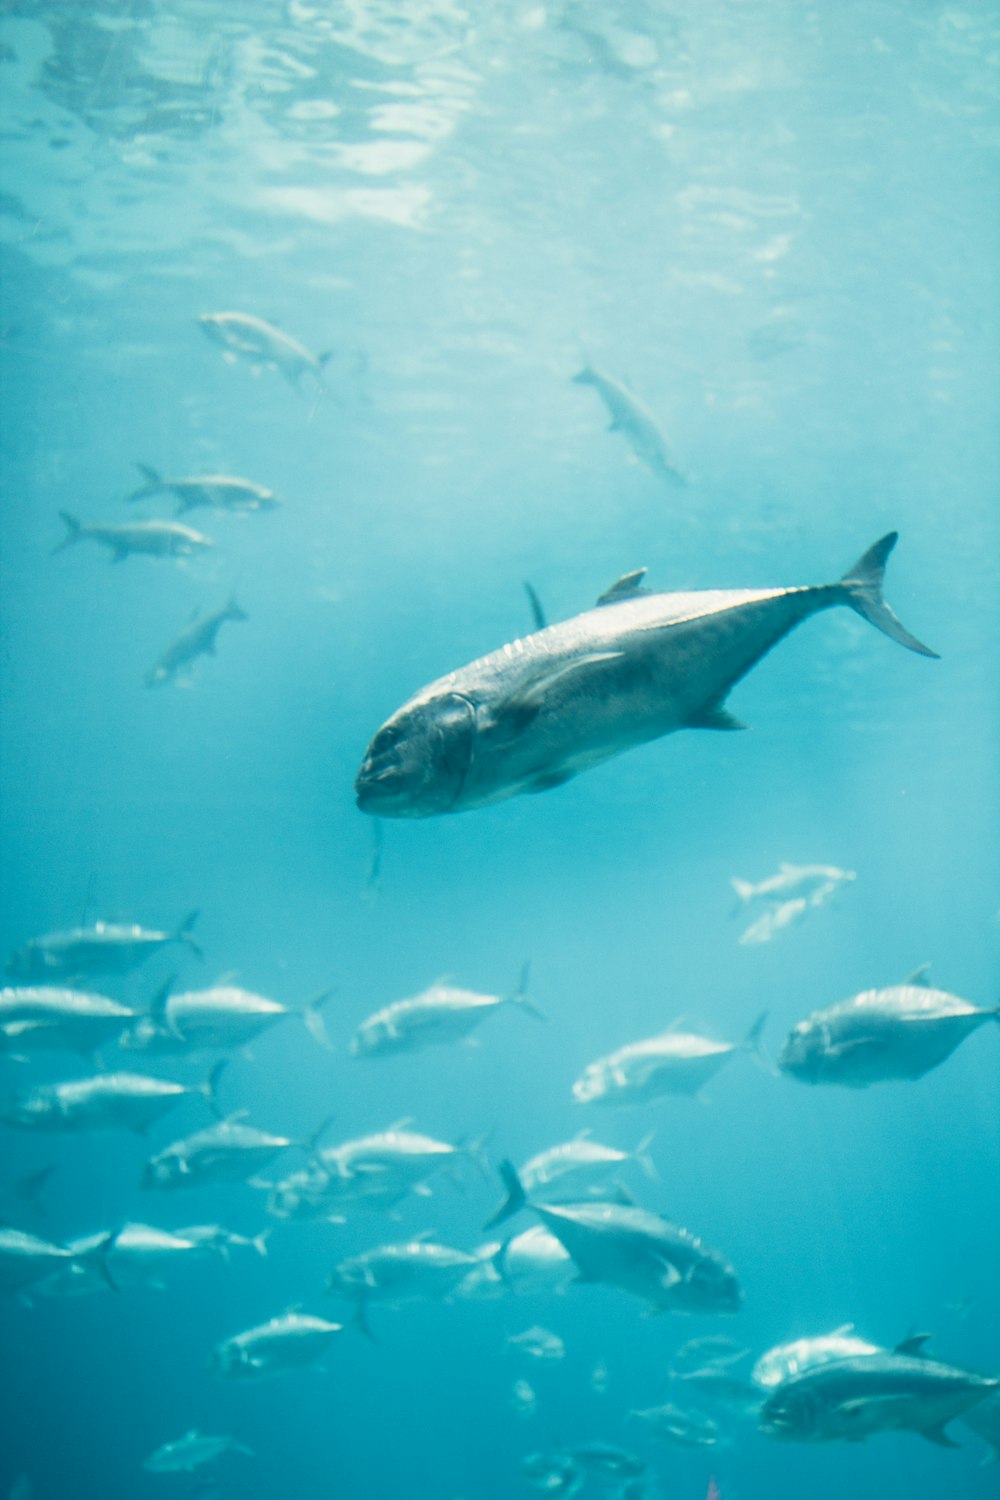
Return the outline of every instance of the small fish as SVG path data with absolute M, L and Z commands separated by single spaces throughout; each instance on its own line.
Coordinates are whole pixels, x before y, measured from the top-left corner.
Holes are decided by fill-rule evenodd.
M 243 1123 L 239 1117 L 232 1117 L 171 1144 L 146 1161 L 140 1185 L 145 1188 L 176 1189 L 220 1182 L 246 1182 L 262 1167 L 283 1151 L 294 1148 L 299 1144 L 289 1138 L 273 1135 Z
M 505 996 L 482 994 L 461 989 L 439 982 L 417 995 L 393 1003 L 367 1018 L 356 1030 L 350 1044 L 351 1055 L 355 1057 L 381 1056 L 416 1051 L 430 1045 L 445 1044 L 465 1039 L 488 1016 L 507 1004 L 523 1009 L 540 1020 L 545 1018 L 526 993 L 528 968 L 525 964 L 518 987 L 513 994 Z
M 898 1350 L 847 1358 L 815 1366 L 781 1383 L 766 1400 L 760 1412 L 760 1430 L 768 1436 L 785 1441 L 809 1443 L 836 1441 L 860 1442 L 882 1431 L 911 1431 L 946 1449 L 959 1446 L 945 1431 L 946 1425 L 1000 1389 L 1000 1380 L 982 1377 L 931 1359 Z M 910 1340 L 903 1348 L 911 1348 L 916 1341 Z
M 864 1088 L 876 1082 L 919 1079 L 946 1060 L 967 1037 L 990 1021 L 1000 1022 L 1000 1005 L 985 1010 L 947 992 L 913 983 L 864 992 L 812 1015 L 792 1029 L 777 1060 L 778 1069 L 802 1082 Z
M 53 555 L 85 539 L 91 539 L 109 548 L 112 554 L 111 561 L 117 564 L 132 555 L 142 554 L 160 557 L 187 557 L 210 548 L 215 544 L 210 538 L 177 521 L 152 520 L 112 524 L 84 524 L 67 512 L 61 510 L 60 515 L 67 528 L 67 535 L 52 551 Z
M 53 1271 L 58 1265 L 73 1258 L 66 1248 L 19 1229 L 0 1226 L 0 1293 L 16 1292 Z
M 433 1241 L 425 1233 L 404 1242 L 382 1245 L 339 1262 L 327 1278 L 327 1291 L 355 1302 L 355 1318 L 362 1331 L 371 1335 L 366 1320 L 367 1306 L 373 1302 L 395 1305 L 408 1300 L 445 1300 L 454 1293 L 462 1279 L 476 1263 L 476 1256 Z
M 273 325 L 256 316 L 237 312 L 222 312 L 199 316 L 198 322 L 204 333 L 224 350 L 224 358 L 233 363 L 238 357 L 248 362 L 255 373 L 264 368 L 279 370 L 297 389 L 304 374 L 310 374 L 321 388 L 326 388 L 322 371 L 333 355 L 331 350 L 315 356 L 303 345 Z
M 568 1455 L 560 1453 L 548 1454 L 532 1453 L 525 1456 L 521 1464 L 521 1472 L 527 1483 L 547 1496 L 557 1497 L 561 1500 L 576 1495 L 584 1483 L 584 1476 L 580 1467 Z
M 590 1388 L 598 1395 L 606 1394 L 610 1384 L 610 1374 L 607 1364 L 603 1359 L 599 1359 L 592 1367 L 589 1379 Z
M 212 613 L 195 618 L 170 644 L 144 676 L 144 682 L 147 687 L 159 686 L 174 680 L 184 669 L 189 667 L 202 655 L 215 655 L 217 636 L 223 624 L 229 621 L 245 621 L 248 617 L 233 597 L 226 605 Z
M 655 474 L 674 483 L 683 485 L 686 481 L 674 462 L 667 439 L 652 412 L 625 384 L 589 364 L 572 377 L 574 383 L 593 387 L 603 402 L 611 418 L 609 431 L 622 433 L 636 458 Z
M 630 1044 L 590 1064 L 571 1087 L 576 1102 L 621 1105 L 646 1103 L 671 1095 L 695 1095 L 731 1059 L 744 1051 L 760 1055 L 760 1040 L 767 1017 L 766 1011 L 758 1017 L 741 1043 L 721 1043 L 700 1035 L 673 1030 L 643 1041 Z
M 723 1367 L 735 1364 L 746 1358 L 751 1351 L 725 1335 L 709 1335 L 694 1338 L 687 1341 L 678 1348 L 673 1357 L 673 1368 L 678 1371 L 693 1368 L 700 1368 L 708 1364 Z
M 208 1368 L 218 1379 L 249 1380 L 282 1373 L 313 1364 L 323 1356 L 342 1329 L 342 1325 L 317 1316 L 292 1310 L 218 1343 L 209 1355 Z
M 210 475 L 175 478 L 164 478 L 155 470 L 143 464 L 137 464 L 145 483 L 126 498 L 130 502 L 145 500 L 161 493 L 172 493 L 178 501 L 177 515 L 182 515 L 194 508 L 209 508 L 230 511 L 241 515 L 276 508 L 280 503 L 273 491 L 243 479 L 225 475 Z
M 739 938 L 739 943 L 746 946 L 759 945 L 770 941 L 778 934 L 800 921 L 810 908 L 810 904 L 804 897 L 796 897 L 776 904 L 770 907 L 744 930 Z
M 46 986 L 23 986 L 0 988 L 0 1050 L 30 1055 L 39 1050 L 64 1050 L 90 1054 L 119 1035 L 128 1024 L 139 1019 L 136 1011 L 106 996 L 65 988 Z M 19 960 L 16 954 L 12 964 Z
M 193 910 L 173 933 L 143 928 L 139 925 L 99 921 L 89 927 L 81 927 L 32 939 L 10 957 L 5 968 L 9 976 L 20 979 L 79 978 L 98 973 L 123 974 L 131 971 L 154 953 L 171 944 L 183 943 L 199 958 L 204 955 L 190 933 L 199 914 Z
M 516 641 L 429 684 L 396 711 L 373 736 L 355 780 L 357 803 L 362 811 L 381 817 L 423 818 L 482 807 L 516 795 L 546 791 L 628 749 L 685 728 L 732 730 L 742 727 L 724 705 L 730 690 L 790 631 L 813 614 L 837 606 L 848 606 L 898 643 L 925 656 L 936 655 L 907 632 L 882 598 L 883 569 L 898 536 L 891 532 L 871 547 L 838 582 L 818 587 L 649 593 L 635 574 L 613 586 L 594 609 Z
M 616 1478 L 636 1477 L 644 1473 L 648 1466 L 645 1460 L 627 1450 L 612 1444 L 598 1441 L 592 1441 L 567 1449 L 570 1458 L 585 1471 Z
M 511 1404 L 518 1416 L 525 1418 L 533 1416 L 537 1412 L 538 1402 L 536 1392 L 527 1380 L 520 1378 L 513 1383 L 511 1390 Z
M 796 865 L 782 862 L 777 873 L 754 884 L 738 877 L 731 877 L 731 883 L 741 909 L 755 902 L 780 902 L 799 896 L 812 904 L 821 904 L 837 887 L 857 880 L 856 872 L 823 865 Z
M 603 1187 L 611 1174 L 629 1162 L 636 1162 L 653 1181 L 659 1179 L 656 1167 L 648 1153 L 655 1133 L 651 1132 L 642 1139 L 632 1153 L 624 1152 L 589 1139 L 589 1131 L 582 1131 L 572 1140 L 552 1147 L 534 1156 L 522 1166 L 518 1174 L 527 1193 L 539 1201 L 551 1199 L 553 1191 L 577 1197 Z
M 328 1050 L 333 1050 L 321 1011 L 336 992 L 331 989 L 320 993 L 300 1009 L 234 985 L 222 984 L 199 990 L 173 992 L 169 983 L 159 991 L 147 1016 L 122 1036 L 121 1045 L 127 1050 L 145 1050 L 165 1053 L 242 1047 L 276 1024 L 290 1018 L 301 1020 L 313 1039 Z
M 533 1294 L 546 1291 L 561 1292 L 577 1277 L 577 1269 L 565 1245 L 548 1227 L 540 1224 L 510 1238 L 497 1248 L 490 1259 L 505 1288 L 517 1294 Z
M 142 1468 L 148 1472 L 157 1474 L 183 1472 L 191 1472 L 231 1452 L 253 1457 L 253 1451 L 230 1436 L 213 1436 L 200 1433 L 195 1427 L 179 1439 L 164 1444 L 142 1462 Z
M 720 1440 L 720 1431 L 717 1423 L 699 1413 L 683 1410 L 671 1404 L 665 1404 L 657 1407 L 632 1410 L 628 1416 L 642 1422 L 651 1434 L 683 1447 L 698 1448 L 718 1447 Z
M 507 1336 L 507 1344 L 531 1357 L 543 1360 L 563 1359 L 566 1351 L 564 1341 L 557 1335 L 538 1325 L 534 1325 L 521 1333 Z
M 219 1065 L 208 1079 L 191 1086 L 145 1075 L 126 1072 L 96 1075 L 85 1079 L 42 1085 L 21 1092 L 0 1109 L 0 1116 L 6 1123 L 33 1130 L 84 1132 L 123 1128 L 141 1133 L 184 1099 L 203 1096 L 214 1110 L 218 1080 L 225 1063 Z
M 344 1142 L 334 1147 L 326 1147 L 317 1154 L 317 1160 L 326 1172 L 347 1184 L 367 1184 L 381 1192 L 398 1190 L 401 1196 L 413 1189 L 419 1190 L 432 1175 L 442 1170 L 452 1170 L 461 1160 L 472 1159 L 485 1174 L 484 1141 L 480 1139 L 466 1144 L 453 1145 L 405 1128 L 409 1121 L 402 1121 L 387 1130 Z

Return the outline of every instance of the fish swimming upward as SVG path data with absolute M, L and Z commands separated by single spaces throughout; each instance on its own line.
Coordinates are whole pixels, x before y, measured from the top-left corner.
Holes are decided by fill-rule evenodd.
M 728 692 L 795 626 L 815 613 L 841 604 L 850 607 L 898 643 L 924 656 L 937 656 L 904 628 L 881 596 L 885 565 L 898 537 L 893 531 L 874 544 L 838 582 L 821 586 L 653 594 L 641 586 L 644 570 L 627 575 L 601 597 L 596 608 L 518 640 L 426 686 L 392 715 L 371 741 L 355 782 L 359 809 L 381 817 L 426 817 L 481 807 L 519 794 L 546 791 L 623 751 L 684 728 L 730 730 L 744 727 L 724 707 Z

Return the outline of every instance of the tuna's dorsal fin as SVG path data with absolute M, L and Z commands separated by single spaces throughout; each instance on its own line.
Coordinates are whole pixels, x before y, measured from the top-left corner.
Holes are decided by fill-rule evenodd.
M 393 1133 L 407 1129 L 414 1124 L 414 1117 L 413 1116 L 403 1117 L 389 1125 L 386 1133 Z
M 912 987 L 930 988 L 929 972 L 931 967 L 929 962 L 925 962 L 903 980 L 902 985 Z
M 929 1332 L 908 1336 L 896 1346 L 893 1351 L 896 1354 L 913 1357 L 929 1358 L 925 1351 L 924 1346 L 932 1336 Z
M 687 727 L 727 731 L 745 730 L 748 726 L 733 715 L 720 703 L 704 706 L 687 720 Z
M 848 1336 L 854 1333 L 855 1329 L 855 1324 L 851 1323 L 846 1323 L 837 1327 L 829 1336 L 832 1338 Z
M 596 601 L 598 607 L 604 606 L 651 593 L 652 591 L 643 586 L 648 569 L 644 567 L 620 576 Z

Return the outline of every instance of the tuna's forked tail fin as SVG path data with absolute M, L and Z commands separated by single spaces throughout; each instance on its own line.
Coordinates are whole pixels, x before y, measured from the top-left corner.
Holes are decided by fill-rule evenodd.
M 132 502 L 146 498 L 161 491 L 165 487 L 160 472 L 147 465 L 138 462 L 136 465 L 143 477 L 144 483 L 126 497 L 127 502 Z
M 84 534 L 81 522 L 75 517 L 64 511 L 60 511 L 59 515 L 67 527 L 67 533 L 64 537 L 52 550 L 50 555 L 55 555 L 74 543 L 78 542 Z
M 197 908 L 187 915 L 173 935 L 173 940 L 186 944 L 197 958 L 204 960 L 204 954 L 200 946 L 191 935 L 191 931 L 200 914 Z
M 484 1230 L 489 1230 L 514 1215 L 527 1205 L 527 1198 L 522 1184 L 515 1168 L 510 1160 L 506 1159 L 499 1164 L 499 1171 L 508 1196 L 484 1225 Z
M 917 653 L 936 659 L 938 654 L 923 644 L 907 630 L 884 600 L 882 590 L 886 562 L 898 539 L 898 532 L 890 532 L 873 545 L 840 580 L 845 590 L 845 602 L 878 629 L 903 646 Z

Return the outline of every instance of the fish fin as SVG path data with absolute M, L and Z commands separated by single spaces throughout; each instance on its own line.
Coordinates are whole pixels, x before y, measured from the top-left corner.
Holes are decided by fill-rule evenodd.
M 321 992 L 309 1001 L 301 1013 L 303 1022 L 313 1039 L 326 1050 L 332 1052 L 336 1049 L 328 1033 L 321 1013 L 324 1006 L 337 992 L 337 986 Z
M 204 953 L 198 944 L 191 936 L 191 931 L 200 914 L 198 909 L 194 909 L 183 920 L 173 935 L 175 940 L 185 943 L 199 959 L 204 959 Z
M 756 1018 L 743 1039 L 741 1047 L 749 1052 L 770 1071 L 773 1071 L 771 1063 L 761 1044 L 761 1038 L 770 1012 L 764 1011 Z
M 516 990 L 509 997 L 510 1002 L 520 1007 L 539 1020 L 547 1020 L 545 1013 L 529 998 L 526 992 L 530 969 L 530 959 L 523 964 Z
M 685 727 L 727 731 L 745 730 L 749 727 L 733 715 L 720 703 L 716 703 L 704 706 L 688 719 Z
M 653 1181 L 660 1181 L 660 1175 L 655 1163 L 649 1153 L 649 1149 L 655 1137 L 655 1131 L 651 1130 L 640 1140 L 633 1153 L 633 1158 L 639 1165 L 646 1175 Z
M 909 1336 L 893 1348 L 893 1354 L 922 1358 L 929 1358 L 924 1349 L 924 1345 L 929 1341 L 932 1336 L 929 1332 Z
M 500 705 L 498 717 L 513 720 L 516 727 L 524 727 L 535 718 L 543 706 L 546 695 L 562 680 L 583 668 L 619 659 L 624 653 L 620 651 L 590 652 L 565 662 L 544 666 L 523 685 L 517 689 Z
M 525 579 L 523 586 L 528 598 L 535 630 L 540 631 L 546 628 L 547 622 L 544 608 L 538 594 L 531 583 Z
M 962 1445 L 958 1443 L 945 1432 L 942 1424 L 935 1427 L 919 1429 L 919 1435 L 937 1446 L 949 1449 L 960 1449 Z
M 129 555 L 129 549 L 124 545 L 120 543 L 114 543 L 112 555 L 110 560 L 112 564 L 118 564 L 124 561 Z
M 149 466 L 142 463 L 135 464 L 144 478 L 145 483 L 139 488 L 126 497 L 127 502 L 139 500 L 159 491 L 163 486 L 162 477 L 159 472 Z
M 606 590 L 598 598 L 596 602 L 597 608 L 649 594 L 653 591 L 643 586 L 648 569 L 644 567 L 622 575 Z
M 484 1231 L 493 1228 L 518 1212 L 527 1205 L 527 1198 L 522 1184 L 513 1163 L 507 1158 L 499 1163 L 498 1169 L 508 1196 L 484 1225 Z
M 906 629 L 884 600 L 882 590 L 886 562 L 898 539 L 898 533 L 893 531 L 881 538 L 844 574 L 840 581 L 844 591 L 846 603 L 878 629 L 901 645 L 919 654 L 938 659 L 938 654 L 922 643 Z
M 929 976 L 930 962 L 924 962 L 902 981 L 903 986 L 927 988 L 931 987 Z
M 59 515 L 67 527 L 67 533 L 62 540 L 52 550 L 50 555 L 55 555 L 82 538 L 83 530 L 81 522 L 75 517 L 64 511 L 60 511 Z
M 607 429 L 608 432 L 616 432 L 622 430 L 623 424 L 619 419 L 613 418 L 609 423 Z
M 221 1110 L 218 1095 L 219 1084 L 222 1077 L 229 1065 L 228 1059 L 224 1058 L 215 1064 L 207 1077 L 198 1087 L 200 1091 L 204 1096 L 210 1109 L 217 1120 L 222 1121 L 225 1117 Z

